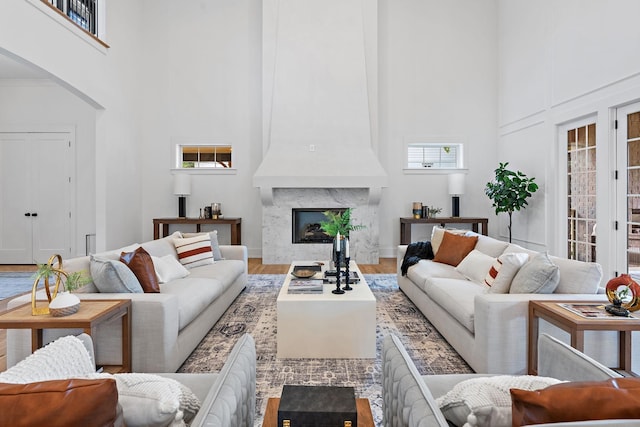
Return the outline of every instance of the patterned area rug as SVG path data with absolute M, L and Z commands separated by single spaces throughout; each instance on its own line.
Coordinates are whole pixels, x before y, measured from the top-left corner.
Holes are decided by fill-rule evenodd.
M 34 281 L 34 272 L 2 272 L 0 275 L 0 300 L 6 299 L 23 293 L 31 291 Z
M 381 370 L 380 350 L 382 337 L 391 332 L 399 337 L 422 375 L 449 373 L 469 373 L 473 371 L 399 289 L 394 274 L 379 275 L 364 275 L 377 300 L 377 359 L 276 359 L 276 298 L 285 275 L 250 275 L 247 287 L 184 363 L 178 372 L 204 372 L 220 370 L 233 345 L 242 334 L 249 333 L 255 338 L 257 349 L 257 383 L 256 426 L 261 426 L 268 397 L 280 397 L 283 384 L 354 386 L 358 397 L 369 398 L 376 426 L 382 426 Z

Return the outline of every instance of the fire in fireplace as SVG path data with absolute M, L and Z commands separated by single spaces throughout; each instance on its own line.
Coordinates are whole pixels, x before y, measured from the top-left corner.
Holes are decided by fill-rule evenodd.
M 320 223 L 326 220 L 325 211 L 330 211 L 342 214 L 346 209 L 322 208 L 292 208 L 292 243 L 296 244 L 317 243 L 333 243 L 333 238 L 325 233 L 321 228 Z

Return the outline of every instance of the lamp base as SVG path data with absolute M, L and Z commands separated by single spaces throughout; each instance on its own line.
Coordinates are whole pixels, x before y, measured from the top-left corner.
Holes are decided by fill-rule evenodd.
M 460 215 L 460 211 L 459 196 L 452 196 L 452 217 L 459 217 Z
M 181 218 L 186 218 L 186 197 L 184 196 L 179 196 L 178 201 L 178 217 Z

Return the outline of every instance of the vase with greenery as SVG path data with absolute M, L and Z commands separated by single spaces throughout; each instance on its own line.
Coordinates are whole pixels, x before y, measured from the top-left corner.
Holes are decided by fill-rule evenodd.
M 320 222 L 321 230 L 334 239 L 332 246 L 332 262 L 336 257 L 336 252 L 335 254 L 336 244 L 335 240 L 339 232 L 341 238 L 340 242 L 339 242 L 342 254 L 344 254 L 345 248 L 345 243 L 344 239 L 348 239 L 351 231 L 361 230 L 365 228 L 365 226 L 361 224 L 353 224 L 351 218 L 352 208 L 346 208 L 343 212 L 329 211 L 324 211 L 323 213 L 327 219 Z M 342 262 L 340 266 L 344 265 Z
M 508 162 L 503 163 L 499 163 L 499 167 L 494 171 L 495 177 L 493 181 L 487 183 L 485 189 L 485 194 L 493 201 L 492 206 L 495 210 L 496 215 L 502 212 L 506 212 L 509 217 L 509 223 L 508 227 L 509 235 L 509 242 L 512 242 L 512 215 L 514 211 L 519 211 L 528 205 L 527 199 L 539 189 L 534 177 L 530 178 L 520 171 L 512 171 L 507 168 Z

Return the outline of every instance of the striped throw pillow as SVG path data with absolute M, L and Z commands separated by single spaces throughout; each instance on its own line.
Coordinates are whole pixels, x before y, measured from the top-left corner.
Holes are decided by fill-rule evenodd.
M 528 254 L 524 253 L 507 253 L 498 257 L 487 274 L 484 281 L 487 286 L 489 286 L 489 293 L 509 293 L 511 282 L 519 270 L 528 260 Z
M 214 263 L 210 237 L 209 234 L 203 234 L 188 238 L 175 238 L 173 239 L 180 263 L 190 269 L 195 267 Z

